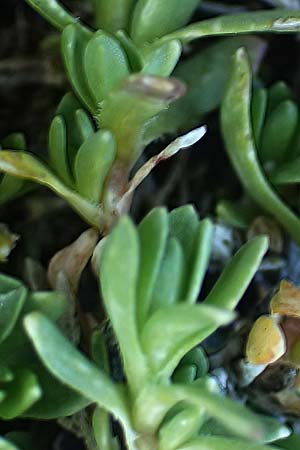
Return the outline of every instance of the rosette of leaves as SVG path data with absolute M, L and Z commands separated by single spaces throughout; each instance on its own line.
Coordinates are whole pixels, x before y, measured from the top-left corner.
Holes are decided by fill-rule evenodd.
M 282 196 L 284 186 L 299 182 L 298 172 L 299 162 L 299 113 L 297 105 L 291 99 L 291 92 L 284 83 L 277 83 L 268 90 L 262 89 L 257 90 L 252 94 L 252 80 L 250 64 L 245 50 L 241 48 L 237 52 L 234 58 L 231 78 L 223 102 L 221 112 L 222 131 L 227 151 L 234 168 L 246 192 L 256 207 L 248 206 L 248 211 L 227 202 L 221 202 L 218 207 L 218 214 L 233 223 L 247 224 L 247 216 L 251 207 L 254 213 L 261 210 L 273 216 L 298 244 L 300 243 L 300 220 L 297 213 L 290 207 Z
M 199 220 L 195 211 L 191 206 L 184 206 L 169 213 L 163 208 L 153 209 L 137 227 L 126 215 L 121 219 L 105 241 L 100 261 L 100 284 L 103 301 L 118 344 L 126 381 L 115 382 L 110 373 L 105 346 L 105 339 L 100 330 L 95 330 L 90 348 L 94 363 L 73 347 L 48 318 L 39 312 L 30 313 L 25 319 L 26 331 L 43 363 L 56 378 L 96 404 L 92 422 L 96 448 L 114 449 L 117 444 L 109 418 L 110 413 L 121 425 L 129 449 L 148 448 L 168 449 L 187 448 L 219 450 L 247 448 L 255 450 L 269 449 L 267 443 L 289 434 L 289 430 L 271 419 L 255 415 L 242 405 L 222 396 L 216 382 L 208 373 L 208 367 L 204 352 L 196 346 L 221 326 L 228 324 L 234 319 L 234 309 L 257 269 L 267 249 L 267 239 L 263 235 L 246 243 L 228 264 L 217 282 L 203 302 L 196 303 L 207 267 L 212 243 L 213 226 L 209 219 Z
M 63 317 L 66 309 L 66 302 L 64 297 L 56 292 L 29 292 L 21 282 L 13 278 L 0 274 L 0 306 L 1 310 L 0 325 L 0 419 L 9 420 L 19 417 L 32 417 L 42 419 L 59 417 L 72 414 L 83 407 L 88 403 L 85 399 L 55 380 L 44 368 L 37 357 L 33 348 L 23 328 L 23 319 L 25 315 L 33 311 L 38 311 L 44 314 L 50 320 L 57 322 Z
M 75 18 L 57 0 L 28 0 L 29 4 L 61 31 L 62 53 L 68 77 L 76 98 L 70 94 L 64 98 L 51 125 L 49 144 L 50 163 L 54 173 L 27 152 L 11 152 L 9 147 L 0 154 L 0 169 L 10 175 L 35 181 L 47 186 L 66 199 L 87 222 L 101 230 L 109 229 L 115 218 L 128 210 L 131 199 L 127 191 L 133 192 L 136 182 L 129 183 L 129 174 L 147 144 L 165 133 L 188 129 L 198 123 L 204 113 L 218 106 L 228 74 L 224 67 L 224 60 L 241 44 L 248 46 L 256 61 L 261 53 L 261 42 L 255 39 L 245 38 L 221 42 L 206 51 L 192 62 L 178 64 L 184 44 L 203 37 L 260 32 L 294 32 L 300 29 L 300 15 L 298 11 L 274 10 L 219 17 L 195 23 L 185 27 L 198 6 L 198 0 L 189 0 L 179 5 L 177 1 L 137 0 L 115 0 L 110 4 L 103 0 L 95 0 L 95 28 L 88 27 Z M 188 93 L 183 103 L 174 103 L 175 108 L 168 109 L 169 105 L 185 93 L 182 82 L 170 77 L 172 73 L 188 84 Z M 163 155 L 157 155 L 157 162 L 170 156 L 180 149 L 178 145 Z M 190 77 L 195 68 L 199 71 L 200 83 L 198 76 Z M 122 197 L 127 193 L 126 203 Z

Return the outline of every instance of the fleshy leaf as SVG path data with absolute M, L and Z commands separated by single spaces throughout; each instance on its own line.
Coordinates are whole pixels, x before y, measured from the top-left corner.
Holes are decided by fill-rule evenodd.
M 248 59 L 244 49 L 239 49 L 234 58 L 232 75 L 223 102 L 221 110 L 221 117 L 222 129 L 226 147 L 229 156 L 239 178 L 245 189 L 251 198 L 265 210 L 274 216 L 278 221 L 290 234 L 297 244 L 300 242 L 300 221 L 296 215 L 289 209 L 272 188 L 262 170 L 258 160 L 254 143 L 251 124 L 250 109 L 251 83 L 251 73 Z
M 136 0 L 109 0 L 109 2 L 106 0 L 93 0 L 94 4 L 95 14 L 95 20 L 97 29 L 102 29 L 111 33 L 115 33 L 119 30 L 124 30 L 128 29 L 131 14 L 133 6 Z
M 300 183 L 300 156 L 294 160 L 286 162 L 274 170 L 270 175 L 271 180 L 275 185 L 296 184 Z
M 229 15 L 223 15 L 216 18 L 201 21 L 190 25 L 166 36 L 162 39 L 179 39 L 185 43 L 200 38 L 215 36 L 238 34 L 263 33 L 295 33 L 300 31 L 300 12 L 281 9 L 276 10 L 258 11 Z
M 62 33 L 62 51 L 67 74 L 75 92 L 83 103 L 93 115 L 97 112 L 97 106 L 90 94 L 84 70 L 84 53 L 89 39 L 76 24 L 67 26 Z
M 151 42 L 160 37 L 179 28 L 187 23 L 197 6 L 200 0 L 184 0 L 184 2 L 179 2 L 176 0 L 166 0 L 162 2 L 161 0 L 138 0 L 134 9 L 131 31 L 132 39 L 139 44 L 143 44 L 147 42 Z
M 100 202 L 105 180 L 108 173 L 111 168 L 114 161 L 116 152 L 115 145 L 115 141 L 113 135 L 108 131 L 104 131 L 100 130 L 90 136 L 80 147 L 76 156 L 74 167 L 75 177 L 77 188 L 80 194 L 93 202 L 99 203 Z
M 264 236 L 259 236 L 247 242 L 233 257 L 228 264 L 205 300 L 205 304 L 213 305 L 222 308 L 233 310 L 243 295 L 256 272 L 268 247 L 268 239 Z
M 188 406 L 181 411 L 168 421 L 160 428 L 159 433 L 159 441 L 158 450 L 173 450 L 179 447 L 194 436 L 198 431 L 200 427 L 202 421 L 204 420 L 205 414 L 199 412 L 198 408 L 194 406 Z
M 27 293 L 26 289 L 21 283 L 16 280 L 5 275 L 1 274 L 0 277 L 0 308 L 1 312 L 0 317 L 0 343 L 10 334 L 15 325 L 19 315 L 24 305 Z
M 181 446 L 179 450 L 242 450 L 275 450 L 275 447 L 264 445 L 238 439 L 224 437 L 206 436 L 202 436 Z
M 62 30 L 68 25 L 77 23 L 77 19 L 70 14 L 62 5 L 62 4 L 55 0 L 26 0 L 27 3 L 42 16 L 46 18 L 49 22 L 60 30 Z
M 14 376 L 13 380 L 5 385 L 6 396 L 0 403 L 0 417 L 3 419 L 10 420 L 22 414 L 34 403 L 39 399 L 42 394 L 37 378 L 32 372 L 26 369 L 14 370 Z
M 107 376 L 95 366 L 91 363 L 76 349 L 72 345 L 61 333 L 52 322 L 40 313 L 35 312 L 26 316 L 24 323 L 26 331 L 34 346 L 39 356 L 49 371 L 62 382 L 73 389 L 78 392 L 91 401 L 97 403 L 102 407 L 111 412 L 121 421 L 126 419 L 126 408 L 122 397 L 117 388 Z M 60 349 L 59 353 L 56 349 Z
M 130 73 L 126 56 L 119 42 L 112 36 L 102 31 L 97 31 L 88 43 L 86 47 L 84 59 L 85 70 L 91 93 L 93 96 L 96 103 L 100 104 L 104 98 L 106 98 L 110 91 L 117 87 L 120 82 L 127 77 Z
M 270 162 L 280 163 L 286 159 L 288 150 L 297 127 L 299 118 L 298 109 L 295 103 L 290 100 L 286 100 L 278 105 L 276 109 L 270 114 L 265 123 L 261 138 L 261 144 L 258 148 L 258 152 L 259 156 L 263 162 Z
M 220 326 L 230 323 L 235 317 L 234 313 L 211 306 L 201 304 L 197 305 L 177 304 L 178 305 L 162 308 L 155 312 L 148 320 L 145 325 L 141 335 L 141 340 L 143 348 L 149 359 L 149 362 L 152 368 L 164 376 L 170 376 L 184 355 Z
M 225 397 L 219 395 L 215 382 L 211 379 L 204 379 L 192 385 L 182 385 L 178 384 L 168 385 L 154 385 L 146 386 L 137 399 L 133 412 L 137 429 L 147 432 L 151 432 L 155 431 L 166 413 L 176 404 L 181 401 L 196 406 L 201 414 L 204 410 L 208 417 L 212 417 L 219 421 L 227 430 L 235 435 L 258 441 L 262 441 L 267 430 L 256 415 L 239 403 Z
M 213 224 L 209 219 L 205 219 L 199 223 L 196 231 L 194 241 L 190 270 L 188 281 L 185 292 L 184 301 L 191 303 L 195 303 L 200 292 L 209 261 L 212 246 L 213 230 Z
M 61 183 L 61 181 L 45 166 L 37 159 L 27 152 L 15 151 L 0 151 L 0 169 L 11 175 L 22 178 L 31 180 L 46 186 L 61 196 L 72 205 L 72 207 L 90 223 L 98 228 L 102 225 L 102 217 L 100 210 L 95 205 L 91 204 Z
M 131 389 L 138 389 L 148 376 L 148 370 L 145 358 L 140 345 L 138 334 L 138 329 L 136 316 L 137 312 L 137 285 L 139 272 L 140 258 L 140 244 L 137 230 L 131 221 L 128 217 L 123 217 L 114 229 L 106 241 L 101 259 L 100 281 L 103 298 L 108 315 L 111 321 L 120 347 L 125 369 Z
M 141 244 L 141 259 L 138 282 L 138 317 L 139 327 L 143 324 L 147 316 L 150 306 L 152 295 L 156 280 L 165 250 L 168 234 L 168 214 L 165 208 L 154 208 L 141 222 L 138 228 Z
M 179 40 L 175 40 L 155 46 L 150 46 L 146 47 L 143 51 L 143 58 L 144 62 L 143 69 L 143 73 L 151 75 L 163 76 L 167 76 L 171 75 L 181 55 L 182 48 Z
M 71 179 L 70 170 L 67 151 L 67 135 L 66 126 L 63 116 L 56 115 L 52 121 L 49 131 L 49 157 L 50 163 L 53 168 L 61 179 L 69 186 L 73 184 Z
M 165 252 L 156 281 L 151 300 L 151 303 L 149 312 L 150 314 L 161 308 L 175 304 L 181 299 L 180 297 L 182 288 L 184 268 L 184 256 L 182 248 L 178 240 L 174 238 L 170 238 L 168 241 Z

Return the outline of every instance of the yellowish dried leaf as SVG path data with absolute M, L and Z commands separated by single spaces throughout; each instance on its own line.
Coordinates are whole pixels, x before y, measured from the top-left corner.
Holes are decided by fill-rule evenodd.
M 274 362 L 281 358 L 286 351 L 286 344 L 284 335 L 282 330 L 273 316 L 260 316 L 254 324 L 249 334 L 246 349 L 246 357 L 251 364 L 269 364 Z
M 295 317 L 300 317 L 300 288 L 295 287 L 295 285 L 287 280 L 281 281 L 279 290 L 272 299 L 270 305 L 272 315 L 273 314 L 277 314 L 290 316 Z

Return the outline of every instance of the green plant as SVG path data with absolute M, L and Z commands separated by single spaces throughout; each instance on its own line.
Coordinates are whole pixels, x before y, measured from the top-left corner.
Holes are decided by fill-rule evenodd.
M 117 217 L 128 210 L 132 192 L 138 183 L 134 179 L 129 183 L 130 172 L 147 144 L 163 134 L 187 126 L 182 103 L 166 112 L 168 105 L 184 94 L 184 87 L 178 80 L 169 78 L 178 62 L 184 44 L 199 38 L 231 34 L 261 32 L 294 32 L 300 29 L 300 14 L 296 11 L 278 10 L 220 17 L 193 24 L 183 28 L 197 7 L 198 0 L 188 0 L 179 9 L 176 1 L 159 2 L 154 0 L 133 2 L 129 1 L 116 1 L 112 8 L 101 1 L 95 1 L 95 20 L 98 30 L 94 31 L 77 20 L 55 0 L 29 0 L 27 2 L 62 32 L 62 53 L 67 73 L 77 99 L 71 93 L 64 97 L 50 128 L 49 139 L 49 169 L 28 153 L 3 150 L 0 155 L 0 169 L 9 174 L 38 182 L 47 186 L 67 200 L 89 223 L 102 231 L 109 228 Z M 197 94 L 188 96 L 187 108 L 193 109 L 198 120 L 202 109 L 197 103 L 202 91 Z M 214 75 L 219 81 L 220 96 L 226 77 L 226 73 L 222 77 Z M 166 152 L 168 157 L 180 148 L 181 142 L 176 144 L 174 150 Z M 202 112 L 218 105 L 218 97 L 214 102 Z M 202 136 L 202 131 L 192 139 L 192 143 Z M 188 67 L 182 66 L 183 73 L 188 73 Z M 215 75 L 219 70 L 214 65 L 212 70 Z M 198 82 L 190 79 L 192 88 Z M 139 183 L 143 177 L 141 171 L 138 178 Z M 205 64 L 200 58 L 198 65 Z M 95 176 L 89 176 L 92 169 Z M 219 52 L 223 52 L 222 43 Z M 159 156 L 158 161 L 166 156 Z
M 217 17 L 187 25 L 198 5 L 199 0 L 110 0 L 94 0 L 93 28 L 85 25 L 55 0 L 25 0 L 61 32 L 62 55 L 72 91 L 62 98 L 49 128 L 48 153 L 44 163 L 27 151 L 23 137 L 17 133 L 1 141 L 0 168 L 4 173 L 0 185 L 0 202 L 5 202 L 30 190 L 35 182 L 47 186 L 67 201 L 92 228 L 80 236 L 78 240 L 55 255 L 49 264 L 48 279 L 53 291 L 30 293 L 21 282 L 3 275 L 0 279 L 0 414 L 1 419 L 26 418 L 44 419 L 61 418 L 78 413 L 79 421 L 87 420 L 81 431 L 89 450 L 112 450 L 120 447 L 124 441 L 130 450 L 195 450 L 268 450 L 270 443 L 286 448 L 298 439 L 288 427 L 271 418 L 253 413 L 245 406 L 225 396 L 209 371 L 209 364 L 204 351 L 199 345 L 219 328 L 230 324 L 235 318 L 234 310 L 260 265 L 268 245 L 267 237 L 261 236 L 248 242 L 235 254 L 206 298 L 197 303 L 209 262 L 214 227 L 209 219 L 199 220 L 195 210 L 190 204 L 169 212 L 164 208 L 153 209 L 137 227 L 128 216 L 134 191 L 157 164 L 199 141 L 207 130 L 203 125 L 176 139 L 162 151 L 145 162 L 143 153 L 148 145 L 166 134 L 184 133 L 199 124 L 205 115 L 219 107 L 230 72 L 227 59 L 237 51 L 234 68 L 222 107 L 222 124 L 226 143 L 231 157 L 248 190 L 259 194 L 261 207 L 267 206 L 298 243 L 299 221 L 267 184 L 255 155 L 253 140 L 259 140 L 259 122 L 253 139 L 251 132 L 250 99 L 251 77 L 246 52 L 239 47 L 246 48 L 254 66 L 258 67 L 265 45 L 258 37 L 240 36 L 223 39 L 186 59 L 180 59 L 187 44 L 199 38 L 261 33 L 292 33 L 300 31 L 300 12 L 285 10 L 258 11 Z M 100 300 L 90 317 L 79 317 L 81 340 L 70 334 L 66 322 L 75 312 L 82 313 L 76 297 L 80 276 L 94 250 L 93 263 L 100 286 Z M 34 450 L 37 445 L 30 432 L 14 431 L 0 438 L 0 450 Z M 115 345 L 123 376 L 119 382 L 110 365 L 111 339 Z M 119 423 L 121 430 L 116 437 L 111 423 L 112 419 Z M 260 90 L 257 101 L 262 108 L 253 117 L 263 114 Z M 103 323 L 102 302 L 106 319 Z
M 175 209 L 169 215 L 165 209 L 155 209 L 136 227 L 129 218 L 123 217 L 105 241 L 100 262 L 100 285 L 107 315 L 112 325 L 119 347 L 126 379 L 125 383 L 114 383 L 109 372 L 103 347 L 104 336 L 96 329 L 92 347 L 93 360 L 101 364 L 98 368 L 77 351 L 58 331 L 54 325 L 41 313 L 35 312 L 25 317 L 25 328 L 40 358 L 51 373 L 61 381 L 97 405 L 94 415 L 94 432 L 101 448 L 102 441 L 106 436 L 106 448 L 112 448 L 114 440 L 104 412 L 110 413 L 122 424 L 128 448 L 154 448 L 169 449 L 193 446 L 200 448 L 224 449 L 231 444 L 234 449 L 248 443 L 233 437 L 238 436 L 261 443 L 276 439 L 279 425 L 275 429 L 273 436 L 263 418 L 256 417 L 242 406 L 222 397 L 223 408 L 220 408 L 220 393 L 216 383 L 207 373 L 207 363 L 202 352 L 193 348 L 220 326 L 225 325 L 234 317 L 233 310 L 254 274 L 267 248 L 266 237 L 259 237 L 247 243 L 233 258 L 206 299 L 200 304 L 195 304 L 208 263 L 213 229 L 209 220 L 198 221 L 196 213 L 191 206 Z M 221 427 L 220 437 L 209 437 L 208 424 L 213 418 Z M 249 443 L 249 448 L 264 449 L 263 444 Z M 189 234 L 184 233 L 187 226 L 190 230 Z
M 232 75 L 222 104 L 221 117 L 223 134 L 227 151 L 232 163 L 247 194 L 260 208 L 274 217 L 299 245 L 300 239 L 300 221 L 296 213 L 286 205 L 286 201 L 280 198 L 280 189 L 287 185 L 299 183 L 299 149 L 299 119 L 298 108 L 292 100 L 292 94 L 285 83 L 277 83 L 268 90 L 256 89 L 252 95 L 252 84 L 250 64 L 245 51 L 240 48 L 234 58 Z M 219 215 L 230 221 L 238 219 L 243 223 L 247 223 L 247 214 L 243 216 L 243 210 L 237 211 L 236 207 L 223 201 L 218 206 Z

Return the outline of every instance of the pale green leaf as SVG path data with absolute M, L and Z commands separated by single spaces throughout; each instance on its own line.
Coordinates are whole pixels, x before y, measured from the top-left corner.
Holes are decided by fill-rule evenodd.
M 139 225 L 138 229 L 141 245 L 141 258 L 138 281 L 138 316 L 139 326 L 144 323 L 148 313 L 155 283 L 158 275 L 162 260 L 165 251 L 168 234 L 168 214 L 165 208 L 155 208 L 143 219 Z
M 138 335 L 137 317 L 137 286 L 139 274 L 140 258 L 140 245 L 138 232 L 134 225 L 128 217 L 123 217 L 119 222 L 110 235 L 107 240 L 104 247 L 100 265 L 100 278 L 102 294 L 108 316 L 112 323 L 120 348 L 128 381 L 132 389 L 137 389 L 145 380 L 148 370 L 145 358 L 141 348 Z
M 258 269 L 264 255 L 268 248 L 268 239 L 264 236 L 260 236 L 249 241 L 241 247 L 241 248 L 233 257 L 227 265 L 219 278 L 207 297 L 204 302 L 207 305 L 213 305 L 222 308 L 231 310 L 235 309 L 236 305 L 240 300 Z
M 145 325 L 141 335 L 141 340 L 143 348 L 148 357 L 152 368 L 164 376 L 170 376 L 184 355 L 214 331 L 220 326 L 230 323 L 234 318 L 234 314 L 228 311 L 207 305 L 199 304 L 200 305 L 178 304 L 157 310 L 149 319 Z
M 104 131 L 100 130 L 95 133 L 91 134 L 79 149 L 75 160 L 74 167 L 75 177 L 77 188 L 80 194 L 93 202 L 99 203 L 101 201 L 101 197 L 105 181 L 114 161 L 116 152 L 115 145 L 115 141 L 113 135 L 108 131 Z
M 126 420 L 127 413 L 124 401 L 117 388 L 110 379 L 73 346 L 61 333 L 53 323 L 40 313 L 35 312 L 26 316 L 24 320 L 25 329 L 43 363 L 51 373 L 63 383 L 93 402 L 95 402 L 105 409 L 113 413 L 115 417 L 121 420 Z
M 251 73 L 249 62 L 244 49 L 239 49 L 234 58 L 232 75 L 225 94 L 221 110 L 221 119 L 222 129 L 226 147 L 229 157 L 242 184 L 249 196 L 261 207 L 270 214 L 274 216 L 277 220 L 290 234 L 297 244 L 300 242 L 300 219 L 286 205 L 272 188 L 267 179 L 259 163 L 257 156 L 253 138 L 250 113 L 251 90 L 252 86 Z

